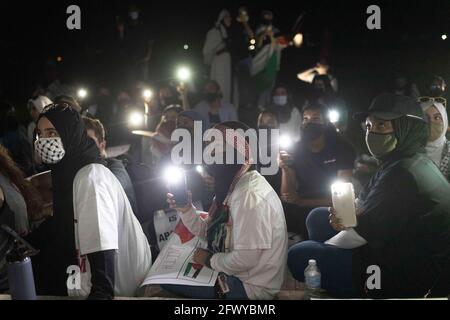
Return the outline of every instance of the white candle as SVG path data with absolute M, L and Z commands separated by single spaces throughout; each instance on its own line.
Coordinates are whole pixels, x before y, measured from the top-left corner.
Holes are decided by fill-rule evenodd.
M 355 206 L 355 200 L 354 189 L 352 183 L 337 182 L 331 186 L 332 198 L 333 206 L 336 211 L 336 215 L 340 220 L 342 225 L 347 228 L 354 227 L 357 225 L 356 213 Z

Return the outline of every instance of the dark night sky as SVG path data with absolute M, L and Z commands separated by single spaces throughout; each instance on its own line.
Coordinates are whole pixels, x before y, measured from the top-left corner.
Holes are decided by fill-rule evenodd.
M 449 33 L 450 1 L 337 1 L 267 1 L 261 0 L 233 1 L 167 1 L 132 1 L 141 8 L 150 36 L 156 40 L 151 69 L 152 80 L 166 79 L 171 75 L 175 64 L 183 61 L 201 69 L 201 49 L 207 31 L 213 24 L 221 8 L 228 8 L 235 12 L 240 5 L 246 5 L 249 9 L 252 23 L 257 22 L 261 9 L 270 8 L 275 14 L 275 24 L 283 31 L 288 31 L 299 14 L 305 10 L 306 17 L 303 31 L 317 46 L 306 46 L 300 49 L 288 49 L 283 56 L 281 79 L 287 82 L 295 82 L 295 74 L 301 69 L 314 64 L 320 50 L 323 28 L 329 28 L 331 37 L 331 63 L 339 78 L 342 91 L 353 94 L 346 99 L 353 100 L 356 109 L 384 86 L 392 72 L 405 72 L 410 75 L 420 84 L 433 74 L 439 73 L 450 79 L 450 40 L 441 41 L 440 34 Z M 68 75 L 73 80 L 86 84 L 104 71 L 102 55 L 98 53 L 103 44 L 114 31 L 115 15 L 126 14 L 130 1 L 123 0 L 57 1 L 36 1 L 2 1 L 0 5 L 0 48 L 3 66 L 1 74 L 0 89 L 4 95 L 16 100 L 24 100 L 30 93 L 32 83 L 43 78 L 46 60 L 55 61 L 56 56 L 61 55 L 65 59 L 58 67 L 69 71 Z M 82 11 L 82 31 L 68 31 L 66 27 L 66 9 L 69 4 L 78 4 Z M 369 4 L 379 4 L 382 11 L 382 30 L 370 31 L 366 29 L 366 9 Z M 185 43 L 190 44 L 190 51 L 181 50 Z

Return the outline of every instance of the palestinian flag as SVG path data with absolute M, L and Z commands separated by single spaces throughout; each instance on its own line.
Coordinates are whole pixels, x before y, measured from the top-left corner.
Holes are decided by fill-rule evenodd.
M 273 45 L 269 44 L 259 50 L 259 51 L 252 60 L 251 75 L 255 82 L 257 94 L 261 93 L 272 85 L 276 79 L 279 68 L 281 52 L 281 49 L 278 44 Z

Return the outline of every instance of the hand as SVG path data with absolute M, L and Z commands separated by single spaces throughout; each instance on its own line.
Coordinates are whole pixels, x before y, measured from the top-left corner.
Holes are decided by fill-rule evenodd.
M 329 66 L 325 64 L 323 64 L 319 62 L 319 64 L 318 62 L 315 68 L 319 75 L 323 75 L 327 74 Z
M 281 200 L 284 202 L 297 205 L 297 206 L 302 207 L 303 205 L 303 198 L 302 198 L 296 193 L 284 193 L 282 194 L 281 195 Z
M 182 95 L 186 95 L 187 94 L 187 90 L 186 86 L 184 82 L 180 82 L 178 86 L 177 84 L 177 89 L 178 93 Z
M 188 198 L 188 202 L 186 206 L 184 207 L 178 207 L 174 199 L 174 195 L 170 193 L 167 194 L 167 201 L 169 204 L 170 208 L 182 213 L 183 214 L 189 211 L 194 208 L 195 210 L 195 208 L 192 203 L 192 194 L 189 190 L 187 193 Z
M 195 252 L 193 257 L 193 261 L 198 264 L 204 265 L 210 268 L 210 260 L 212 256 L 213 255 L 211 251 L 205 249 L 199 248 L 197 248 Z
M 342 231 L 346 229 L 341 223 L 340 219 L 336 216 L 336 210 L 332 207 L 330 207 L 329 210 L 330 213 L 329 218 L 330 224 L 334 230 L 338 232 Z
M 358 216 L 362 214 L 363 212 L 362 208 L 357 208 L 356 211 L 356 216 Z
M 278 158 L 279 166 L 280 168 L 285 170 L 286 169 L 290 168 L 290 164 L 291 164 L 293 160 L 292 156 L 285 151 L 280 151 Z

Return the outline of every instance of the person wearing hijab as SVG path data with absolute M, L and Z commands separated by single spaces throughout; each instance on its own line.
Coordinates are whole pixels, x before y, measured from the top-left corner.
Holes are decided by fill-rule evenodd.
M 44 96 L 39 96 L 34 99 L 30 99 L 28 102 L 28 109 L 30 113 L 32 120 L 29 124 L 27 129 L 27 133 L 28 139 L 31 145 L 33 145 L 34 141 L 34 132 L 36 128 L 36 123 L 40 114 L 44 108 L 46 106 L 52 103 L 52 102 L 48 97 Z
M 136 290 L 149 272 L 151 265 L 151 252 L 146 238 L 139 223 L 133 213 L 130 204 L 122 187 L 117 179 L 107 168 L 94 141 L 88 137 L 81 115 L 66 104 L 49 105 L 41 114 L 37 123 L 37 140 L 35 144 L 36 153 L 52 171 L 53 201 L 53 216 L 42 224 L 31 241 L 41 252 L 33 262 L 38 293 L 45 295 L 66 295 L 87 297 L 91 299 L 112 299 L 115 295 L 126 296 L 133 296 Z M 75 283 L 70 284 L 67 272 L 69 266 L 78 266 L 80 271 L 80 287 Z
M 180 213 L 182 222 L 191 233 L 207 240 L 208 249 L 198 248 L 194 255 L 194 262 L 219 272 L 217 287 L 195 287 L 179 285 L 162 285 L 164 289 L 190 298 L 207 299 L 221 298 L 232 299 L 272 299 L 279 291 L 284 280 L 286 268 L 287 234 L 282 205 L 276 193 L 267 182 L 255 169 L 249 143 L 236 129 L 248 130 L 247 126 L 238 122 L 225 122 L 215 126 L 216 133 L 224 139 L 214 140 L 215 159 L 221 157 L 224 161 L 228 152 L 235 150 L 234 163 L 228 164 L 213 163 L 206 166 L 206 171 L 215 178 L 214 191 L 215 197 L 206 219 L 201 219 L 192 203 L 180 208 L 175 202 L 172 194 L 168 194 L 168 203 Z M 236 159 L 237 154 L 241 155 L 244 161 L 241 165 Z M 219 288 L 226 285 L 230 288 L 228 294 Z
M 427 156 L 437 165 L 444 176 L 450 181 L 450 170 L 449 166 L 450 158 L 450 141 L 445 137 L 448 130 L 448 118 L 446 109 L 442 103 L 431 100 L 425 102 L 421 102 L 422 109 L 428 121 L 429 127 L 429 132 L 428 141 L 425 147 Z
M 428 132 L 427 126 L 420 105 L 412 98 L 394 94 L 381 94 L 374 99 L 368 111 L 359 115 L 367 120 L 366 143 L 370 153 L 381 162 L 380 167 L 360 194 L 356 201 L 357 227 L 347 228 L 341 225 L 334 208 L 319 208 L 312 211 L 308 217 L 307 224 L 311 241 L 302 242 L 292 247 L 289 252 L 288 265 L 295 278 L 300 281 L 304 281 L 303 273 L 309 259 L 315 259 L 322 274 L 322 287 L 331 295 L 337 297 L 348 297 L 361 296 L 379 298 L 400 298 L 432 296 L 446 296 L 450 291 L 450 186 L 438 169 L 424 153 Z
M 232 85 L 232 67 L 230 51 L 230 29 L 232 21 L 231 16 L 228 10 L 222 10 L 219 15 L 214 27 L 207 33 L 206 39 L 203 48 L 204 63 L 210 67 L 210 79 L 216 81 L 219 85 L 222 91 L 222 98 L 225 103 L 231 103 Z

